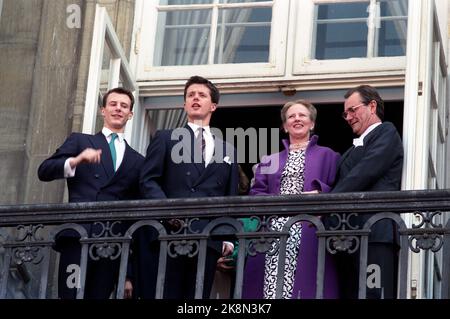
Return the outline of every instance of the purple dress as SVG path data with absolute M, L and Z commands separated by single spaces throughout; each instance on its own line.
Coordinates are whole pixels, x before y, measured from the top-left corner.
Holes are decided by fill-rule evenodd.
M 316 297 L 316 280 L 318 240 L 315 234 L 315 228 L 308 223 L 302 221 L 301 242 L 299 248 L 296 271 L 292 293 L 292 298 L 311 299 Z M 328 148 L 317 145 L 318 136 L 313 135 L 305 152 L 304 191 L 318 190 L 322 192 L 329 192 L 334 181 L 339 154 Z M 289 154 L 289 144 L 287 140 L 282 140 L 285 148 L 282 152 L 263 157 L 255 173 L 255 182 L 250 191 L 250 195 L 269 195 L 280 194 L 280 188 L 281 176 Z M 264 295 L 263 291 L 265 268 L 265 254 L 258 254 L 253 257 L 249 256 L 246 262 L 243 284 L 243 298 L 262 299 Z M 325 261 L 324 294 L 324 298 L 338 298 L 337 274 L 332 258 L 327 253 Z

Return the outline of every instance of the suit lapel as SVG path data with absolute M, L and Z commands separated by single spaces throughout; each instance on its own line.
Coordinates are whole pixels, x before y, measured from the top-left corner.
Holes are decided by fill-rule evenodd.
M 131 166 L 132 168 L 137 160 L 136 156 L 133 156 L 133 151 L 126 141 L 125 142 L 125 150 L 122 162 L 117 171 L 115 175 L 119 175 L 123 172 L 127 172 Z
M 214 152 L 212 158 L 210 162 L 204 169 L 199 178 L 196 182 L 196 184 L 198 184 L 210 176 L 222 165 L 230 165 L 224 162 L 223 163 L 223 158 L 228 155 L 226 152 L 225 145 L 222 140 L 220 140 L 214 137 Z
M 105 137 L 101 132 L 100 132 L 93 136 L 92 135 L 91 141 L 95 149 L 100 149 L 102 150 L 101 159 L 101 164 L 108 178 L 111 178 L 114 174 L 114 170 L 113 166 L 112 159 L 109 147 Z
M 338 166 L 340 166 L 347 158 L 350 154 L 355 148 L 355 146 L 353 146 L 347 150 L 342 156 L 340 159 Z

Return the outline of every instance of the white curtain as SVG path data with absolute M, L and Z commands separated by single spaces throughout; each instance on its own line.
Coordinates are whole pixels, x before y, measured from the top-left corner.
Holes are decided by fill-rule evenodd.
M 391 1 L 386 1 L 386 3 L 389 9 L 393 16 L 407 16 L 408 14 L 408 0 L 401 0 L 395 1 L 389 0 Z M 399 38 L 402 38 L 406 40 L 407 37 L 407 23 L 403 23 L 404 20 L 398 20 L 394 22 L 394 23 L 395 28 Z M 403 48 L 405 51 L 406 54 L 406 41 L 405 42 L 405 46 Z
M 156 55 L 158 57 L 155 64 L 164 65 L 203 65 L 208 63 L 208 57 L 210 42 L 210 38 L 212 15 L 212 9 L 207 10 L 175 11 L 168 12 L 158 17 L 158 36 L 163 37 L 164 41 L 158 42 L 165 45 L 160 45 L 162 52 Z M 226 32 L 225 23 L 243 23 L 248 22 L 252 9 L 237 9 L 233 10 L 219 10 L 222 16 L 221 31 L 217 36 L 219 50 L 215 54 L 220 54 L 219 62 L 231 63 L 244 33 L 246 27 L 238 27 L 232 28 L 231 32 Z M 199 1 L 191 0 L 186 0 L 182 1 L 178 1 L 177 4 L 197 4 Z M 242 0 L 238 2 L 252 2 L 252 0 Z
M 160 65 L 193 65 L 206 64 L 208 60 L 208 45 L 211 21 L 211 10 L 197 10 L 183 11 L 173 11 L 165 13 L 165 19 L 160 15 L 158 19 L 159 29 L 164 31 L 158 35 L 163 37 L 164 41 L 159 43 L 164 43 L 161 47 L 162 52 Z M 165 29 L 161 24 L 168 26 L 199 26 L 195 28 L 188 27 L 172 28 Z M 185 0 L 181 4 L 194 4 L 199 2 L 193 0 Z M 177 53 L 177 48 L 181 50 Z
M 144 121 L 144 132 L 148 133 L 144 134 L 146 139 L 148 139 L 146 145 L 151 139 L 157 130 L 164 129 L 171 129 L 184 126 L 187 122 L 187 115 L 182 107 L 178 109 L 158 110 L 147 110 Z
M 233 63 L 236 50 L 241 42 L 243 36 L 245 31 L 245 27 L 235 27 L 231 28 L 231 32 L 226 32 L 225 23 L 243 23 L 248 22 L 253 9 L 236 9 L 234 10 L 222 10 L 220 13 L 222 16 L 220 28 L 220 32 L 217 36 L 218 42 L 219 40 L 218 50 L 215 55 L 218 55 L 218 63 Z M 251 2 L 251 0 L 244 0 L 240 2 Z

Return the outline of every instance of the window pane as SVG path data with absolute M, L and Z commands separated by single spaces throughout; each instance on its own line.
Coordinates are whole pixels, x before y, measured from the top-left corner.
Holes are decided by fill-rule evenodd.
M 408 13 L 408 0 L 381 0 L 380 2 L 380 6 L 381 16 L 384 17 L 389 17 L 393 16 L 402 17 L 406 17 Z
M 214 63 L 245 63 L 268 62 L 269 56 L 272 8 L 256 8 L 254 9 L 232 9 L 220 10 L 216 43 L 216 47 Z
M 407 22 L 408 0 L 394 0 L 384 1 L 386 0 L 380 2 L 380 10 L 381 20 L 378 26 L 378 56 L 402 56 L 406 55 Z
M 328 59 L 342 59 L 354 57 L 367 57 L 367 25 L 365 21 L 364 23 L 351 23 L 327 24 L 319 25 L 317 29 L 317 37 L 316 44 L 315 59 L 323 60 Z
M 378 56 L 382 57 L 387 56 L 402 56 L 406 55 L 406 37 L 407 21 L 402 20 L 400 21 L 382 21 L 380 25 L 378 44 Z
M 213 2 L 213 0 L 161 0 L 159 4 L 162 5 L 180 5 L 199 4 L 212 4 Z
M 317 5 L 318 9 L 317 20 L 331 19 L 336 19 L 359 18 L 368 18 L 368 2 L 356 2 L 354 3 L 334 3 Z
M 341 59 L 355 57 L 363 57 L 367 56 L 367 32 L 368 2 L 355 2 L 353 3 L 333 3 L 316 5 L 317 12 L 314 55 L 312 54 L 313 58 L 322 60 L 327 59 Z
M 220 3 L 241 3 L 262 2 L 271 1 L 269 0 L 220 0 Z
M 157 66 L 183 65 L 193 65 L 206 64 L 208 61 L 208 56 L 209 40 L 211 24 L 211 10 L 190 10 L 186 11 L 160 12 L 158 15 L 158 31 L 156 37 L 156 47 L 161 50 L 155 54 L 154 65 Z

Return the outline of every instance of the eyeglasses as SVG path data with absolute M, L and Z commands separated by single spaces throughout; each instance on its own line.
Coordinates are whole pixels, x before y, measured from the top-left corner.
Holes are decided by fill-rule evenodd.
M 361 103 L 361 104 L 356 105 L 349 108 L 345 111 L 342 113 L 342 117 L 345 119 L 346 119 L 348 115 L 352 115 L 352 117 L 355 113 L 357 108 L 358 108 L 363 105 L 365 105 L 365 103 Z

